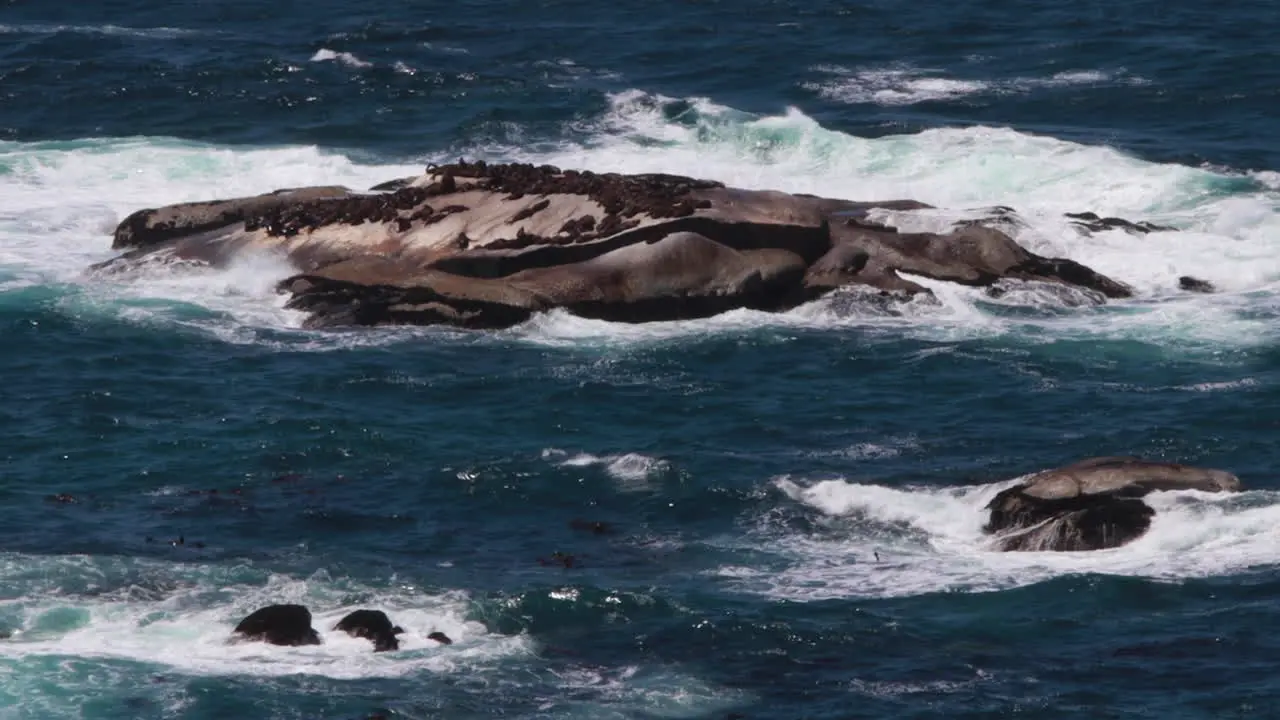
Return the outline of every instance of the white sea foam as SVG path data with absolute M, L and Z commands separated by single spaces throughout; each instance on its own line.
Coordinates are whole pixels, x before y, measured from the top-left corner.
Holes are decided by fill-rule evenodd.
M 314 62 L 318 62 L 333 61 L 351 68 L 365 68 L 372 67 L 373 63 L 361 59 L 352 53 L 346 52 L 336 51 L 326 48 L 320 48 L 310 59 Z
M 896 488 L 837 480 L 811 482 L 785 477 L 774 482 L 784 501 L 798 503 L 818 511 L 828 527 L 821 534 L 801 535 L 762 525 L 753 537 L 754 549 L 777 553 L 783 568 L 722 567 L 717 573 L 746 591 L 799 601 L 844 597 L 889 597 L 948 591 L 986 592 L 1030 584 L 1061 575 L 1092 573 L 1146 577 L 1163 580 L 1231 574 L 1280 563 L 1280 493 L 1255 490 L 1236 495 L 1189 492 L 1155 492 L 1146 499 L 1157 511 L 1150 531 L 1133 543 L 1112 550 L 1066 553 L 1007 553 L 995 551 L 982 527 L 986 519 L 985 505 L 1001 490 L 1017 481 L 956 488 Z
M 1085 85 L 1122 84 L 1146 84 L 1147 80 L 1125 74 L 1093 70 L 1063 71 L 1047 77 L 1022 77 L 1006 79 L 963 79 L 945 76 L 940 70 L 901 65 L 884 68 L 850 68 L 841 66 L 824 65 L 815 67 L 814 71 L 826 76 L 825 80 L 804 82 L 802 87 L 832 101 L 853 104 L 873 104 L 885 106 L 900 106 L 935 101 L 949 101 L 968 96 L 991 94 L 1019 94 L 1041 89 Z
M 864 139 L 829 130 L 793 108 L 780 116 L 754 118 L 704 99 L 679 100 L 632 91 L 615 95 L 611 112 L 597 123 L 592 142 L 534 156 L 508 148 L 498 151 L 535 161 L 623 172 L 684 172 L 737 185 L 860 199 L 915 198 L 947 210 L 919 213 L 923 223 L 937 225 L 976 214 L 970 209 L 1002 205 L 1015 207 L 1029 224 L 1016 238 L 1036 253 L 1072 258 L 1135 287 L 1138 300 L 1109 304 L 1109 311 L 1057 315 L 1036 321 L 995 317 L 981 307 L 990 300 L 977 290 L 945 285 L 940 303 L 921 303 L 889 315 L 868 308 L 854 309 L 852 317 L 835 311 L 829 301 L 797 310 L 788 317 L 740 314 L 662 328 L 599 327 L 562 316 L 539 321 L 550 339 L 608 331 L 625 340 L 706 332 L 710 328 L 753 324 L 884 324 L 929 336 L 1020 334 L 1029 323 L 1054 336 L 1136 337 L 1158 343 L 1196 341 L 1201 347 L 1257 342 L 1273 336 L 1273 318 L 1280 310 L 1274 292 L 1280 277 L 1280 199 L 1274 192 L 1223 191 L 1218 188 L 1257 176 L 1142 160 L 1105 146 L 1090 146 L 999 128 L 934 129 L 914 134 Z M 1137 236 L 1118 230 L 1083 235 L 1062 213 L 1085 211 L 1177 226 L 1182 231 Z M 1208 296 L 1189 296 L 1176 291 L 1178 278 L 1186 273 L 1211 281 L 1222 292 Z M 1062 305 L 1042 294 L 1030 307 Z
M 282 310 L 282 299 L 272 291 L 273 283 L 293 272 L 285 262 L 269 256 L 243 257 L 223 271 L 159 264 L 122 277 L 87 280 L 83 273 L 90 264 L 112 257 L 109 233 L 122 218 L 137 209 L 169 203 L 256 194 L 280 188 L 314 184 L 334 184 L 363 189 L 392 177 L 420 173 L 421 166 L 363 166 L 343 156 L 308 147 L 245 149 L 223 148 L 166 139 L 122 139 L 35 143 L 0 142 L 0 267 L 8 277 L 3 287 L 13 289 L 36 284 L 66 285 L 75 288 L 59 304 L 68 313 L 87 316 L 102 314 L 135 321 L 199 326 L 234 341 L 254 327 L 297 327 L 300 315 Z
M 558 448 L 547 448 L 542 451 L 543 459 L 549 460 L 562 467 L 603 467 L 606 473 L 619 482 L 620 489 L 629 490 L 645 489 L 652 478 L 670 469 L 668 461 L 638 453 L 627 453 L 599 456 L 586 453 L 571 454 Z
M 467 617 L 469 598 L 459 592 L 431 595 L 411 590 L 366 592 L 363 603 L 343 602 L 352 588 L 335 585 L 323 573 L 305 580 L 274 577 L 264 586 L 228 585 L 205 579 L 169 584 L 158 600 L 152 591 L 136 593 L 129 587 L 98 595 L 67 594 L 54 586 L 43 591 L 36 587 L 19 599 L 0 602 L 0 618 L 17 627 L 12 638 L 0 642 L 0 658 L 15 661 L 64 656 L 129 660 L 148 663 L 166 671 L 198 675 L 312 675 L 341 679 L 403 676 L 422 672 L 443 673 L 468 670 L 506 658 L 526 655 L 533 649 L 529 637 L 495 635 Z M 313 610 L 313 627 L 321 634 L 323 645 L 293 648 L 254 643 L 227 643 L 235 623 L 260 606 L 283 602 L 301 602 Z M 369 642 L 330 629 L 344 614 L 362 607 L 382 608 L 404 631 L 399 652 L 373 653 Z M 55 562 L 54 572 L 97 572 L 96 560 L 55 559 L 51 562 L 27 557 L 24 564 Z M 433 631 L 442 631 L 455 642 L 445 647 L 426 637 Z M 3 575 L 26 569 L 13 561 Z
M 635 708 L 644 708 L 643 716 L 657 718 L 681 718 L 704 717 L 750 700 L 750 696 L 741 690 L 713 687 L 697 678 L 665 668 L 646 668 L 635 666 L 624 666 L 620 668 L 603 668 L 582 666 L 555 673 L 562 692 L 559 697 L 548 698 L 539 708 L 544 713 L 555 713 L 556 717 L 588 718 L 592 720 L 635 717 Z
M 135 28 L 108 24 L 92 26 L 88 25 L 63 25 L 29 24 L 10 25 L 0 24 L 0 34 L 34 34 L 39 35 L 61 33 L 88 35 L 124 36 L 158 39 L 173 39 L 198 34 L 202 31 L 169 27 Z
M 1268 188 L 1272 190 L 1280 191 L 1280 172 L 1272 171 L 1260 171 L 1250 174 L 1254 179 Z
M 471 618 L 472 600 L 462 591 L 431 593 L 403 584 L 376 589 L 320 572 L 306 579 L 267 575 L 261 582 L 245 583 L 243 576 L 260 574 L 241 567 L 180 565 L 112 556 L 39 556 L 0 553 L 0 578 L 9 599 L 0 601 L 0 631 L 13 634 L 0 640 L 0 699 L 20 696 L 29 711 L 47 703 L 37 688 L 56 682 L 63 694 L 58 702 L 48 702 L 48 717 L 63 717 L 66 699 L 118 692 L 121 683 L 138 683 L 141 663 L 143 676 L 240 677 L 268 683 L 274 678 L 351 681 L 379 678 L 412 678 L 431 683 L 430 676 L 450 675 L 473 680 L 478 674 L 495 671 L 493 682 L 521 687 L 521 692 L 548 690 L 541 708 L 560 717 L 608 718 L 632 716 L 638 707 L 651 717 L 696 717 L 749 699 L 742 691 L 712 686 L 697 678 L 661 664 L 609 668 L 582 666 L 553 670 L 545 668 L 531 636 L 496 634 Z M 291 602 L 308 606 L 323 644 L 309 647 L 280 647 L 254 642 L 228 643 L 233 627 L 252 611 L 267 604 Z M 375 654 L 370 643 L 331 629 L 350 610 L 380 608 L 403 630 L 400 650 Z M 160 682 L 146 693 L 177 717 L 187 701 L 185 683 Z M 437 630 L 454 642 L 444 646 L 426 637 Z
M 919 448 L 917 439 L 908 437 L 882 443 L 861 442 L 853 444 L 843 448 L 822 454 L 836 456 L 851 460 L 866 460 L 887 459 L 901 456 L 904 451 L 910 451 Z
M 832 77 L 828 81 L 804 83 L 803 88 L 813 91 L 830 100 L 852 104 L 866 103 L 891 106 L 912 104 L 929 101 L 950 100 L 987 91 L 992 85 L 984 80 L 964 80 L 929 75 L 924 71 L 907 68 L 871 69 L 854 70 L 837 66 L 821 66 L 815 69 Z
M 447 46 L 424 41 L 421 44 L 423 48 L 436 52 L 451 54 L 468 54 L 471 52 L 463 47 Z
M 1072 258 L 1133 286 L 1139 297 L 1094 309 L 1080 299 L 1030 286 L 996 300 L 979 290 L 921 280 L 938 293 L 937 299 L 888 308 L 859 301 L 857 291 L 841 293 L 783 315 L 738 310 L 707 320 L 636 325 L 595 322 L 556 312 L 542 315 L 502 337 L 555 345 L 658 341 L 717 333 L 739 333 L 763 326 L 824 328 L 869 327 L 933 338 L 1009 335 L 1043 337 L 1137 338 L 1157 344 L 1194 350 L 1270 341 L 1280 311 L 1280 198 L 1272 172 L 1243 173 L 1145 161 L 1111 149 L 991 127 L 948 128 L 867 140 L 825 128 L 797 110 L 759 118 L 697 98 L 679 100 L 631 90 L 613 96 L 607 113 L 573 130 L 585 139 L 535 151 L 517 147 L 476 148 L 477 155 L 607 171 L 686 173 L 739 185 L 858 199 L 917 198 L 945 210 L 887 215 L 899 226 L 940 229 L 993 205 L 1015 206 L 1027 223 L 1016 239 L 1037 253 Z M 0 144 L 0 287 L 11 289 L 34 283 L 78 283 L 83 267 L 111 256 L 107 232 L 134 209 L 181 201 L 225 197 L 309 184 L 343 184 L 357 189 L 421 171 L 421 165 L 365 165 L 313 148 L 226 148 L 162 139 L 138 139 Z M 269 286 L 289 269 L 268 258 L 247 259 L 222 278 L 181 268 L 135 278 L 81 283 L 68 311 L 81 312 L 90 306 L 122 317 L 205 328 L 230 341 L 262 342 L 254 328 L 296 329 L 301 316 L 285 311 Z M 1182 231 L 1136 236 L 1117 230 L 1083 235 L 1062 214 L 1083 210 L 1181 227 Z M 1179 293 L 1177 279 L 1186 273 L 1208 280 L 1221 291 L 1210 296 Z M 358 340 L 298 333 L 289 346 L 331 349 Z M 358 342 L 397 342 L 423 334 L 380 329 Z M 994 311 L 1010 304 L 1047 312 L 1011 316 Z

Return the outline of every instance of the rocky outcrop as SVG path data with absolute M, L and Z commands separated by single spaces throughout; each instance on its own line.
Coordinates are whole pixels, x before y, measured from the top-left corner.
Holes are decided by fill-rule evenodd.
M 310 612 L 305 606 L 292 604 L 267 606 L 255 611 L 240 622 L 233 631 L 233 637 L 238 640 L 259 641 L 274 645 L 291 646 L 320 645 L 321 641 L 317 633 L 311 626 L 312 617 Z
M 1213 492 L 1233 492 L 1241 490 L 1241 482 L 1236 476 L 1226 471 L 1149 461 L 1133 457 L 1098 457 L 1035 474 L 1024 482 L 1002 491 L 987 505 L 990 515 L 986 530 L 996 536 L 996 546 L 1003 551 L 1080 551 L 1119 547 L 1146 533 L 1156 512 L 1140 498 L 1154 490 L 1197 490 Z
M 114 246 L 128 252 L 98 268 L 114 268 L 161 254 L 174 260 L 218 264 L 248 250 L 282 253 L 300 272 L 279 284 L 291 307 L 308 313 L 308 327 L 398 324 L 445 324 L 471 328 L 503 328 L 555 307 L 584 317 L 633 322 L 703 317 L 733 309 L 786 310 L 842 287 L 861 287 L 883 296 L 905 297 L 930 293 L 913 276 L 986 288 L 1003 279 L 1039 282 L 1088 290 L 1107 298 L 1128 297 L 1130 288 L 1068 259 L 1038 257 L 1000 230 L 982 222 L 961 223 L 946 233 L 900 233 L 881 216 L 929 209 L 911 200 L 865 202 L 726 187 L 719 183 L 678 176 L 601 174 L 527 165 L 460 163 L 430 168 L 423 176 L 379 185 L 381 192 L 355 193 L 338 188 L 291 190 L 258 197 L 180 205 L 134 213 L 117 228 Z
M 362 609 L 351 612 L 334 626 L 335 630 L 342 631 L 353 637 L 368 639 L 373 642 L 375 652 L 395 651 L 399 649 L 399 641 L 396 636 L 403 633 L 403 629 L 392 624 L 384 611 Z

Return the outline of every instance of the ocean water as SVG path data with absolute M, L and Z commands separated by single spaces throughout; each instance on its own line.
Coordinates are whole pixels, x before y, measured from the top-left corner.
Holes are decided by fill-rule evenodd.
M 52 718 L 1266 718 L 1280 715 L 1280 487 L 1272 471 L 1280 459 L 1280 67 L 1276 3 L 935 2 L 509 2 L 18 2 L 0 4 L 0 511 L 0 719 Z M 927 280 L 939 300 L 877 310 L 843 293 L 779 315 L 742 311 L 694 321 L 624 326 L 551 313 L 502 333 L 403 328 L 309 333 L 271 288 L 291 270 L 274 258 L 244 257 L 227 270 L 156 266 L 132 277 L 87 279 L 83 268 L 111 256 L 109 231 L 133 209 L 311 184 L 367 187 L 456 157 L 530 161 L 602 171 L 687 173 L 740 185 L 863 199 L 916 198 L 946 210 L 897 220 L 927 226 L 993 203 L 1017 207 L 1031 223 L 1017 239 L 1038 252 L 1074 258 L 1137 288 L 1136 298 L 1097 307 L 1029 288 L 999 298 Z M 1098 553 L 996 554 L 981 533 L 984 503 L 1020 475 L 1096 454 L 1132 454 L 1230 469 L 1249 487 L 1237 496 L 1161 492 L 1152 532 L 1127 547 Z M 239 618 L 271 602 L 307 603 L 326 644 L 302 649 L 224 643 Z M 329 627 L 357 607 L 381 608 L 406 629 L 401 652 L 380 654 Z M 1060 213 L 1084 210 L 1177 226 L 1179 232 L 1078 234 Z M 1214 282 L 1212 296 L 1177 291 L 1185 273 Z M 609 523 L 605 535 L 575 530 L 572 520 Z

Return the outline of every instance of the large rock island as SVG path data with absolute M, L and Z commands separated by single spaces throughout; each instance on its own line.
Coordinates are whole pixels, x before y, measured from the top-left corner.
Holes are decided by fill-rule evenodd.
M 139 210 L 117 227 L 113 247 L 126 252 L 96 269 L 114 270 L 159 256 L 217 265 L 250 250 L 284 253 L 299 272 L 280 283 L 291 307 L 309 313 L 308 327 L 397 324 L 444 324 L 473 328 L 500 328 L 519 323 L 538 312 L 560 307 L 581 317 L 636 322 L 703 317 L 738 308 L 784 311 L 841 287 L 861 287 L 879 296 L 906 297 L 929 293 L 909 275 L 973 286 L 991 286 L 1004 279 L 1038 281 L 1079 288 L 1100 299 L 1129 297 L 1131 289 L 1076 262 L 1033 254 L 997 228 L 1012 212 L 1000 207 L 993 223 L 961 222 L 942 233 L 901 232 L 880 220 L 884 214 L 929 208 L 910 199 L 866 202 L 726 187 L 720 183 L 676 176 L 600 174 L 542 166 L 461 162 L 429 168 L 423 176 L 387 183 L 364 193 L 331 186 L 281 191 L 260 196 Z

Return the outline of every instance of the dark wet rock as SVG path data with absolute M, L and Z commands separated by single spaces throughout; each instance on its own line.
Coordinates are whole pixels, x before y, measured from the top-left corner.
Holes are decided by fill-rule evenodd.
M 1134 222 L 1116 217 L 1101 217 L 1092 212 L 1082 212 L 1078 213 L 1065 213 L 1065 216 L 1072 219 L 1074 225 L 1091 232 L 1098 232 L 1116 229 L 1122 229 L 1129 233 L 1140 234 L 1162 231 L 1177 231 L 1175 227 L 1158 225 L 1144 221 Z
M 444 645 L 452 645 L 454 641 L 444 633 L 439 631 L 434 631 L 427 636 L 429 639 Z
M 1190 276 L 1182 276 L 1178 278 L 1179 284 L 1179 288 L 1185 291 L 1200 293 L 1214 293 L 1216 289 L 1213 284 L 1207 281 Z
M 337 623 L 333 628 L 355 637 L 367 639 L 373 642 L 375 652 L 394 651 L 399 649 L 399 642 L 396 636 L 403 633 L 403 629 L 392 624 L 385 612 L 378 610 L 361 609 L 351 612 Z
M 317 633 L 311 626 L 312 617 L 310 612 L 305 606 L 293 604 L 269 605 L 255 611 L 240 622 L 233 631 L 233 636 L 239 639 L 264 642 L 275 645 L 292 646 L 319 645 L 321 641 Z
M 1237 476 L 1225 471 L 1143 460 L 1133 457 L 1100 457 L 1037 473 L 1024 482 L 1000 492 L 987 506 L 990 516 L 986 531 L 995 534 L 998 548 L 1007 551 L 1080 551 L 1118 547 L 1134 540 L 1146 532 L 1155 513 L 1141 498 L 1154 490 L 1197 490 L 1215 492 L 1236 492 L 1242 488 Z
M 876 212 L 907 213 L 933 210 L 914 200 L 856 201 L 725 187 L 722 183 L 666 174 L 629 175 L 566 170 L 548 166 L 460 162 L 431 168 L 423 176 L 376 186 L 379 192 L 358 194 L 335 188 L 316 188 L 210 203 L 191 203 L 135 213 L 118 227 L 115 246 L 135 249 L 101 267 L 142 262 L 161 250 L 180 262 L 226 263 L 238 253 L 258 250 L 284 254 L 301 272 L 279 283 L 290 308 L 305 312 L 312 328 L 358 325 L 442 324 L 479 329 L 508 327 L 557 307 L 579 316 L 622 322 L 643 322 L 703 317 L 742 308 L 781 312 L 843 287 L 866 288 L 890 302 L 930 293 L 907 275 L 988 288 L 1001 279 L 1038 281 L 1085 289 L 1109 298 L 1128 297 L 1130 288 L 1068 259 L 1042 257 L 1029 252 L 993 224 L 1015 228 L 1019 221 L 1012 208 L 983 209 L 985 220 L 960 223 L 948 233 L 905 233 L 876 220 Z

